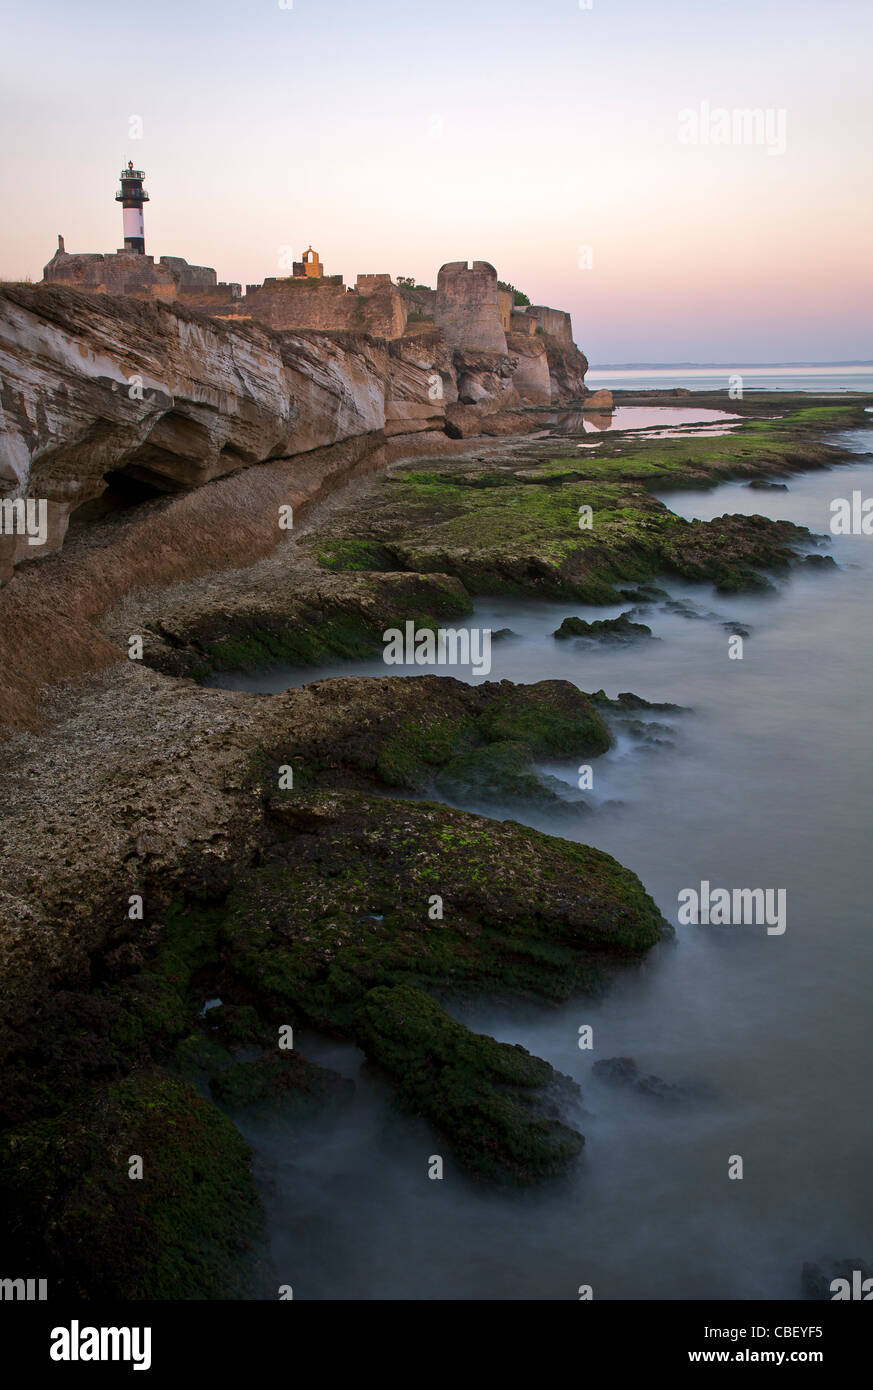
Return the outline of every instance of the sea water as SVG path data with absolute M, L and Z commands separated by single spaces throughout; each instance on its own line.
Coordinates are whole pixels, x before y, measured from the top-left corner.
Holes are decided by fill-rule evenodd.
M 302 1052 L 357 1079 L 355 1099 L 341 1110 L 290 1130 L 279 1118 L 245 1124 L 269 1221 L 260 1297 L 274 1297 L 281 1283 L 303 1298 L 576 1299 L 581 1285 L 591 1285 L 595 1299 L 800 1298 L 802 1264 L 822 1256 L 869 1259 L 873 1251 L 871 1056 L 873 734 L 873 536 L 830 536 L 831 502 L 858 489 L 873 498 L 873 456 L 859 465 L 793 477 L 787 491 L 753 491 L 739 484 L 664 496 L 667 505 L 688 518 L 754 512 L 798 522 L 825 536 L 838 569 L 803 566 L 776 580 L 774 591 L 724 597 L 707 586 L 664 581 L 668 594 L 634 614 L 654 635 L 628 644 L 557 640 L 551 635 L 565 616 L 608 617 L 635 605 L 594 609 L 572 602 L 480 601 L 469 623 L 514 632 L 494 645 L 491 680 L 569 679 L 586 691 L 627 692 L 683 706 L 684 713 L 649 714 L 656 728 L 617 726 L 616 746 L 592 763 L 594 786 L 558 820 L 520 805 L 466 805 L 596 845 L 636 872 L 677 932 L 636 968 L 619 970 L 607 992 L 554 1007 L 473 1000 L 451 1006 L 470 1027 L 525 1046 L 580 1082 L 583 1100 L 573 1120 L 586 1136 L 583 1156 L 567 1177 L 525 1191 L 473 1182 L 456 1170 L 447 1142 L 426 1123 L 397 1113 L 390 1086 L 369 1071 L 356 1047 L 299 1034 Z M 788 926 L 780 936 L 759 925 L 679 925 L 678 895 L 705 880 L 714 886 L 786 889 Z M 378 661 L 220 679 L 233 688 L 275 690 L 338 674 L 404 674 Z M 674 1103 L 607 1083 L 592 1073 L 595 1061 L 625 1055 L 679 1091 Z M 576 763 L 552 762 L 542 769 L 578 797 Z M 873 429 L 845 436 L 851 448 L 873 450 Z M 428 1179 L 428 1158 L 444 1155 L 445 1179 Z M 742 659 L 729 657 L 730 639 L 745 631 Z M 593 1050 L 579 1049 L 579 1028 L 593 1028 Z

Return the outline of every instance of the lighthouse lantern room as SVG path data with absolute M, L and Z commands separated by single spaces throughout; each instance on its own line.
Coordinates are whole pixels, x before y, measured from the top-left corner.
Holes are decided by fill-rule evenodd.
M 123 204 L 124 250 L 140 254 L 145 254 L 143 205 L 149 198 L 149 194 L 143 189 L 144 171 L 134 169 L 131 160 L 126 168 L 121 169 L 121 189 L 114 197 Z

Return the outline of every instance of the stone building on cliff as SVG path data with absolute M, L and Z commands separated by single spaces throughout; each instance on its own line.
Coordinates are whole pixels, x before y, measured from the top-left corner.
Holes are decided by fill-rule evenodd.
M 59 235 L 57 250 L 43 270 L 43 284 L 59 284 L 103 294 L 124 294 L 135 298 L 182 302 L 194 307 L 222 306 L 238 299 L 242 291 L 239 284 L 219 283 L 214 268 L 191 265 L 181 257 L 163 256 L 156 262 L 154 256 L 124 248 L 113 253 L 67 253 L 63 236 Z
M 496 268 L 484 261 L 446 263 L 439 269 L 436 291 L 420 287 L 410 289 L 394 282 L 389 273 L 359 273 L 354 286 L 347 286 L 340 275 L 327 275 L 317 252 L 310 245 L 287 277 L 269 277 L 260 284 L 220 283 L 213 268 L 194 265 L 177 256 L 153 256 L 127 249 L 111 253 L 69 253 L 59 235 L 57 251 L 44 268 L 43 284 L 60 284 L 101 293 L 177 302 L 219 318 L 256 321 L 279 331 L 300 329 L 324 332 L 362 332 L 389 340 L 438 329 L 450 350 L 477 350 L 505 354 L 511 344 L 540 335 L 572 347 L 572 331 L 569 313 L 544 306 L 514 307 L 511 292 L 499 286 Z M 533 345 L 526 343 L 523 350 L 530 356 Z
M 68 253 L 60 235 L 57 250 L 44 269 L 43 284 L 66 286 L 96 294 L 118 295 L 177 304 L 229 323 L 263 325 L 275 332 L 309 332 L 365 335 L 391 343 L 416 338 L 422 352 L 435 354 L 450 363 L 459 407 L 480 409 L 485 401 L 506 409 L 522 404 L 547 404 L 584 394 L 585 359 L 573 343 L 570 314 L 543 305 L 516 305 L 510 288 L 499 283 L 496 268 L 486 261 L 454 261 L 440 267 L 435 290 L 406 280 L 394 281 L 387 272 L 359 274 L 353 286 L 346 286 L 341 275 L 327 275 L 318 252 L 310 245 L 292 265 L 292 275 L 266 278 L 261 284 L 220 283 L 213 268 L 191 264 L 181 257 L 145 255 L 143 170 L 134 170 L 131 162 L 121 173 L 121 190 L 115 198 L 123 203 L 124 248 L 112 253 Z
M 459 406 L 482 408 L 488 401 L 509 409 L 520 404 L 543 405 L 584 396 L 585 359 L 573 342 L 570 314 L 543 305 L 514 306 L 512 293 L 499 285 L 496 267 L 484 261 L 446 263 L 439 270 L 436 290 L 393 281 L 389 273 L 359 274 L 354 286 L 346 286 L 341 275 L 327 275 L 316 251 L 311 246 L 293 266 L 294 274 L 244 286 L 219 282 L 213 268 L 191 265 L 181 257 L 163 256 L 159 259 L 125 250 L 110 254 L 69 254 L 60 237 L 58 250 L 45 267 L 43 284 L 70 286 L 96 293 L 173 302 L 231 324 L 261 324 L 276 332 L 354 333 L 392 342 L 417 338 L 423 349 L 447 354 L 457 385 Z
M 407 282 L 395 283 L 387 273 L 359 274 L 353 288 L 345 285 L 341 276 L 327 276 L 317 251 L 310 244 L 287 277 L 270 277 L 243 290 L 238 283 L 219 282 L 214 268 L 192 265 L 179 256 L 146 256 L 143 208 L 149 197 L 143 186 L 146 174 L 129 163 L 121 172 L 116 201 L 123 205 L 124 247 L 114 253 L 68 253 L 60 235 L 57 250 L 44 269 L 43 283 L 64 285 L 88 291 L 175 302 L 219 318 L 256 321 L 278 331 L 360 332 L 389 340 L 438 329 L 449 351 L 481 351 L 506 354 L 511 344 L 532 360 L 542 355 L 542 344 L 535 349 L 528 340 L 538 335 L 572 347 L 572 333 L 569 314 L 543 306 L 516 308 L 509 288 L 499 285 L 495 268 L 486 261 L 446 263 L 439 271 L 436 291 Z M 543 373 L 532 368 L 526 373 L 532 380 Z

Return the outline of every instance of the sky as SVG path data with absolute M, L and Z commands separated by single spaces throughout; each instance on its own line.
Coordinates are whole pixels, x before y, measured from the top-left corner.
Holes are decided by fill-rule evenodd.
M 873 8 L 864 0 L 373 0 L 153 0 L 141 7 L 91 0 L 1 1 L 0 278 L 38 280 L 62 233 L 68 251 L 114 251 L 123 243 L 117 174 L 128 159 L 146 171 L 145 250 L 215 267 L 220 279 L 253 282 L 281 273 L 311 243 L 329 273 L 390 272 L 433 286 L 443 261 L 484 259 L 536 302 L 571 311 L 575 339 L 593 362 L 760 362 L 873 358 L 873 183 L 871 169 Z

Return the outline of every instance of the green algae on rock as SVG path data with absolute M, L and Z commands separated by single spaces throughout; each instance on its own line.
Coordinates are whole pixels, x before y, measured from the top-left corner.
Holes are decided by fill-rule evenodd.
M 392 563 L 399 569 L 456 576 L 471 594 L 537 594 L 546 597 L 573 596 L 592 605 L 620 601 L 619 584 L 644 584 L 659 573 L 674 574 L 728 591 L 767 586 L 766 571 L 784 569 L 796 558 L 796 547 L 810 538 L 807 529 L 759 517 L 727 516 L 709 522 L 685 521 L 652 495 L 651 488 L 707 487 L 730 478 L 784 473 L 802 467 L 828 467 L 852 455 L 820 439 L 825 430 L 862 423 L 857 404 L 830 408 L 790 409 L 781 419 L 746 419 L 730 436 L 674 439 L 612 437 L 602 440 L 596 457 L 553 458 L 554 439 L 525 443 L 523 467 L 513 466 L 514 452 L 503 467 L 483 469 L 470 459 L 441 460 L 438 470 L 425 462 L 398 470 L 347 513 L 332 516 L 333 539 L 327 552 L 317 539 L 303 541 L 321 564 L 366 567 L 368 554 L 379 555 L 377 569 Z M 585 508 L 591 524 L 579 524 Z
M 285 846 L 280 835 L 266 863 L 242 875 L 228 900 L 222 932 L 228 964 L 250 988 L 323 1027 L 349 1029 L 362 994 L 375 986 L 413 980 L 425 986 L 530 994 L 560 1001 L 595 979 L 605 958 L 640 956 L 660 939 L 664 924 L 657 908 L 634 875 L 605 853 L 510 822 L 493 822 L 434 803 L 394 801 L 352 792 L 297 793 L 297 824 L 309 827 Z M 436 895 L 441 916 L 431 916 Z
M 306 1059 L 293 1049 L 275 1051 L 254 1059 L 236 1062 L 211 1078 L 210 1091 L 219 1106 L 232 1113 L 244 1110 L 272 1110 L 279 1104 L 285 1117 L 311 1113 L 337 1101 L 347 1099 L 354 1090 L 354 1083 Z
M 603 985 L 618 963 L 637 961 L 660 936 L 664 923 L 636 878 L 606 855 L 525 828 L 383 794 L 392 789 L 418 794 L 441 776 L 467 775 L 464 758 L 478 754 L 513 776 L 520 795 L 532 790 L 532 758 L 593 755 L 609 746 L 610 735 L 596 704 L 568 682 L 464 684 L 449 677 L 343 678 L 268 697 L 228 694 L 125 669 L 58 735 L 56 752 L 20 769 L 4 845 L 33 846 L 31 787 L 50 786 L 54 816 L 27 882 L 39 905 L 39 940 L 52 944 L 52 976 L 68 987 L 38 995 L 31 974 L 20 978 L 9 1030 L 0 1190 L 20 1199 L 24 1225 L 4 1223 L 5 1246 L 93 1297 L 221 1297 L 232 1288 L 258 1219 L 244 1144 L 221 1161 L 234 1178 L 228 1189 L 212 1179 L 211 1163 L 234 1132 L 208 1095 L 237 1114 L 275 1101 L 292 1128 L 318 1096 L 324 1075 L 302 1058 L 241 1060 L 239 1046 L 268 1046 L 279 1023 L 310 1023 L 360 1044 L 391 1078 L 400 1099 L 436 1125 L 465 1166 L 480 1174 L 526 1181 L 549 1176 L 580 1151 L 569 1097 L 547 1063 L 479 1038 L 445 1016 L 439 996 L 477 992 L 554 999 Z M 386 1044 L 397 1024 L 400 989 L 414 992 L 417 1026 L 428 1019 L 445 1060 L 444 1085 L 427 1098 L 421 1088 L 420 1028 L 411 1042 L 407 1075 Z M 84 1225 L 85 1197 L 76 1182 L 62 1183 L 65 1153 L 110 1214 L 94 1228 L 95 1248 L 70 1252 Z M 151 1189 L 115 1177 L 115 1154 L 160 1158 Z M 126 1232 L 122 1202 L 129 1185 L 137 1199 L 137 1238 Z M 56 790 L 73 748 L 86 777 Z M 131 923 L 123 909 L 135 888 L 147 904 L 145 920 Z M 45 1207 L 37 1204 L 40 1165 L 57 1168 Z M 137 741 L 118 742 L 119 708 L 141 728 Z M 279 791 L 277 769 L 289 760 L 299 772 L 294 790 Z M 71 870 L 61 885 L 44 877 L 60 851 Z M 130 1240 L 130 1266 L 114 1285 L 120 1246 Z M 167 1146 L 159 1150 L 150 1117 L 164 1115 Z M 193 1173 L 188 1137 L 207 1165 Z M 224 1003 L 203 1013 L 204 1000 L 219 996 Z
M 616 639 L 652 637 L 651 629 L 647 625 L 631 622 L 628 613 L 622 613 L 618 618 L 589 622 L 578 617 L 566 617 L 553 635 L 557 639 L 568 639 L 574 637 L 586 637 L 594 639 Z
M 500 1044 L 487 1035 L 475 1034 L 454 1020 L 427 993 L 408 985 L 370 990 L 355 1017 L 355 1034 L 369 1056 L 396 1079 L 400 1101 L 450 1135 L 457 1155 L 469 1170 L 492 1177 L 501 1176 L 524 1182 L 545 1178 L 562 1170 L 583 1148 L 584 1138 L 557 1117 L 557 1106 L 549 1103 L 548 1092 L 558 1080 L 551 1067 L 519 1045 Z M 562 1078 L 564 1088 L 578 1089 L 566 1078 Z
M 447 1017 L 431 991 L 527 995 L 557 1000 L 600 983 L 606 960 L 638 957 L 661 938 L 666 924 L 635 876 L 606 854 L 508 822 L 497 824 L 432 803 L 400 803 L 349 792 L 299 793 L 296 823 L 310 828 L 285 848 L 278 842 L 264 865 L 241 877 L 227 904 L 222 934 L 225 967 L 245 988 L 259 991 L 270 1011 L 351 1037 L 396 1080 L 401 1098 L 444 1132 L 461 1162 L 481 1173 L 527 1180 L 554 1172 L 580 1150 L 582 1137 L 533 1103 L 530 1088 L 548 1088 L 558 1079 L 546 1062 L 476 1035 Z
M 558 484 L 528 482 L 468 488 L 412 469 L 395 477 L 388 517 L 373 512 L 372 525 L 383 544 L 390 544 L 406 570 L 456 576 L 471 594 L 532 594 L 551 598 L 571 596 L 594 605 L 620 601 L 619 586 L 631 582 L 640 584 L 666 573 L 715 584 L 720 590 L 759 587 L 766 582 L 760 570 L 786 568 L 794 557 L 794 546 L 809 539 L 808 529 L 759 517 L 727 516 L 711 522 L 685 521 L 649 493 L 641 483 L 627 480 L 603 482 L 578 478 Z M 579 526 L 585 507 L 590 509 L 590 525 Z
M 267 1044 L 269 1030 L 251 1005 L 221 1003 L 201 1013 L 202 1024 L 212 1038 L 219 1038 L 229 1047 L 247 1044 Z
M 268 1046 L 278 1023 L 309 1023 L 372 1048 L 372 1059 L 389 1071 L 406 1105 L 416 1105 L 416 1061 L 405 1078 L 379 1042 L 379 990 L 412 989 L 441 1009 L 439 994 L 486 992 L 558 1000 L 603 985 L 617 962 L 638 960 L 659 938 L 665 924 L 637 879 L 608 856 L 510 822 L 500 823 L 431 803 L 398 801 L 383 794 L 390 787 L 412 790 L 442 775 L 460 776 L 466 755 L 480 753 L 512 770 L 520 792 L 534 757 L 593 755 L 609 746 L 610 734 L 594 702 L 566 681 L 523 687 L 496 681 L 472 688 L 448 676 L 332 680 L 276 697 L 242 697 L 179 686 L 177 702 L 203 719 L 200 733 L 188 722 L 189 757 L 215 782 L 203 832 L 211 835 L 217 820 L 230 828 L 216 859 L 211 841 L 177 843 L 177 821 L 159 861 L 161 878 L 177 896 L 163 905 L 151 866 L 159 839 L 138 825 L 135 845 L 118 838 L 118 875 L 126 893 L 133 873 L 151 907 L 147 923 L 107 928 L 106 944 L 92 955 L 87 986 L 48 998 L 9 1064 L 3 1114 L 8 1140 L 32 1133 L 55 1145 L 64 1126 L 83 1131 L 78 1108 L 103 1095 L 114 1115 L 119 1088 L 162 1067 L 176 1067 L 178 1117 L 189 1100 L 196 1118 L 209 1103 L 180 1079 L 189 1078 L 235 1113 L 283 1096 L 280 1107 L 292 1125 L 318 1095 L 324 1076 L 301 1058 L 240 1060 L 233 1052 L 242 1045 Z M 525 1076 L 543 1079 L 516 1092 L 521 1052 L 511 1049 L 515 1081 L 455 1076 L 437 1113 L 433 1099 L 421 1109 L 474 1171 L 523 1179 L 549 1175 L 582 1144 L 550 1106 L 557 1079 L 544 1062 L 527 1060 Z M 141 758 L 154 806 L 163 808 L 172 779 L 163 735 L 127 756 L 126 769 Z M 174 1286 L 160 1265 L 158 1243 L 145 1243 L 132 1276 L 138 1289 L 194 1287 L 194 1272 L 182 1268 Z M 464 1136 L 474 1094 L 481 1096 L 494 1144 Z M 51 1275 L 67 1247 L 55 1246 L 40 1213 L 28 1208 Z M 290 758 L 301 771 L 293 790 L 278 791 L 277 767 Z M 113 1129 L 98 1132 L 88 1162 L 101 1167 Z M 91 1287 L 103 1288 L 104 1266 L 97 1257 Z M 26 1181 L 15 1165 L 8 1171 L 10 1191 Z M 217 996 L 224 1002 L 203 1014 L 204 999 Z M 215 770 L 216 737 L 225 756 Z M 103 807 L 101 829 L 116 813 Z
M 519 778 L 525 779 L 533 756 L 588 756 L 608 746 L 609 732 L 592 702 L 567 681 L 522 687 L 490 682 L 474 689 L 449 677 L 339 678 L 269 696 L 237 695 L 173 682 L 128 663 L 69 717 L 56 739 L 2 777 L 4 803 L 3 850 L 9 876 L 21 886 L 4 944 L 4 991 L 0 1006 L 0 1042 L 6 1061 L 6 1087 L 0 1098 L 0 1124 L 17 1123 L 65 1103 L 82 1084 L 119 1076 L 145 1063 L 156 1047 L 168 1054 L 197 1027 L 197 1014 L 207 996 L 257 1006 L 257 999 L 230 998 L 217 978 L 192 993 L 191 982 L 207 966 L 214 934 L 214 914 L 241 871 L 261 854 L 281 815 L 289 828 L 314 814 L 277 790 L 276 764 L 292 763 L 299 786 L 425 790 L 454 755 L 498 742 L 518 744 Z M 132 890 L 143 894 L 148 919 L 132 923 L 123 908 Z M 119 739 L 118 730 L 133 718 L 139 729 L 136 740 Z M 50 868 L 58 855 L 70 867 L 63 881 Z M 137 799 L 143 810 L 132 820 L 129 807 Z
M 855 458 L 849 449 L 821 441 L 825 431 L 867 423 L 861 406 L 788 409 L 781 419 L 746 419 L 730 436 L 664 439 L 627 437 L 619 432 L 601 440 L 595 458 L 587 451 L 570 458 L 554 457 L 555 437 L 506 446 L 509 462 L 484 468 L 474 459 L 461 457 L 408 466 L 372 482 L 350 502 L 331 508 L 330 521 L 246 570 L 219 574 L 185 586 L 181 594 L 142 595 L 107 620 L 107 628 L 122 645 L 132 629 L 144 635 L 143 661 L 168 674 L 202 678 L 212 671 L 310 665 L 378 655 L 384 631 L 411 619 L 421 629 L 470 614 L 473 595 L 530 595 L 606 605 L 651 590 L 653 578 L 672 574 L 728 592 L 769 587 L 769 572 L 786 571 L 812 537 L 806 528 L 755 516 L 729 515 L 706 522 L 680 518 L 652 494 L 652 489 L 705 488 L 732 478 L 776 477 L 804 468 L 825 468 Z
M 513 741 L 505 741 L 474 748 L 453 758 L 436 771 L 434 785 L 437 793 L 452 800 L 471 800 L 505 806 L 507 802 L 524 802 L 529 806 L 558 804 L 562 801 L 556 790 L 529 766 L 530 752 L 524 745 Z
M 340 728 L 332 725 L 327 738 L 314 734 L 301 740 L 294 765 L 296 786 L 377 786 L 423 793 L 460 779 L 473 792 L 494 791 L 495 776 L 509 795 L 542 794 L 542 784 L 532 766 L 533 758 L 597 756 L 611 747 L 610 731 L 589 697 L 567 681 L 553 680 L 521 686 L 505 681 L 468 686 L 452 677 L 424 676 L 360 681 L 355 720 Z M 347 684 L 341 679 L 334 683 L 338 692 Z M 273 761 L 286 761 L 276 749 Z
M 371 572 L 363 563 L 352 567 L 367 573 L 323 573 L 312 566 L 290 580 L 287 575 L 278 581 L 272 566 L 261 567 L 269 583 L 241 585 L 217 603 L 209 593 L 199 605 L 189 599 L 177 616 L 170 608 L 142 623 L 145 663 L 169 675 L 202 678 L 213 671 L 268 669 L 278 665 L 311 666 L 339 659 L 365 659 L 380 653 L 383 630 L 413 617 L 419 627 L 437 627 L 445 620 L 468 616 L 472 607 L 469 595 L 457 579 L 445 576 Z M 373 553 L 367 549 L 375 571 L 380 569 Z
M 0 1192 L 9 1211 L 4 1244 L 5 1255 L 22 1268 L 50 1269 L 53 1289 L 66 1296 L 112 1299 L 211 1299 L 243 1296 L 245 1259 L 261 1229 L 260 1205 L 251 1174 L 249 1149 L 230 1121 L 179 1078 L 151 1069 L 95 1090 L 54 1117 L 38 1120 L 0 1135 Z M 129 1177 L 129 1160 L 135 1155 L 142 1159 L 142 1179 Z

